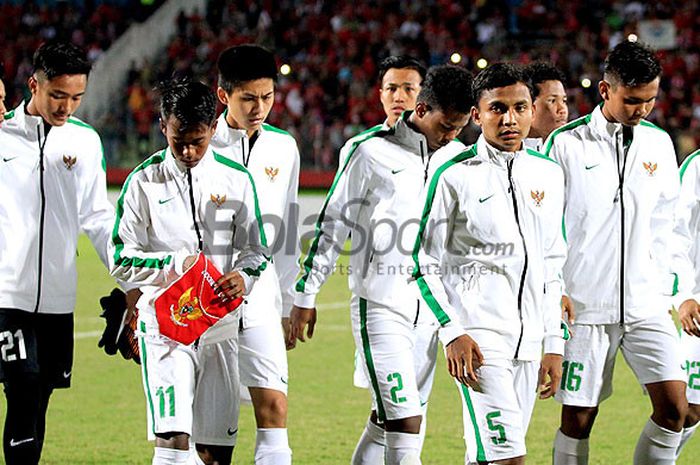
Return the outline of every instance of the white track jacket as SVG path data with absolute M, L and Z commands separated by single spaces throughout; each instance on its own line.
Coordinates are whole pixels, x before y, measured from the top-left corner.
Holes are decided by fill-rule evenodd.
M 153 294 L 183 274 L 183 260 L 201 250 L 223 274 L 237 269 L 244 278 L 247 294 L 251 291 L 252 285 L 267 265 L 265 255 L 267 248 L 253 179 L 244 167 L 208 149 L 198 165 L 191 169 L 182 168 L 168 148 L 153 155 L 136 168 L 127 178 L 118 201 L 112 240 L 114 248 L 112 275 L 119 279 L 140 286 L 144 294 L 138 303 L 140 320 L 146 324 L 146 334 L 157 334 L 157 324 L 152 303 Z M 233 312 L 208 330 L 201 338 L 201 344 L 212 343 L 234 336 L 231 330 L 239 313 Z M 237 252 L 237 260 L 232 259 Z
M 681 288 L 676 303 L 679 304 L 687 298 L 700 299 L 700 245 L 698 241 L 700 237 L 700 150 L 687 156 L 680 168 L 681 188 L 679 200 L 676 209 L 676 218 L 673 245 L 675 249 L 674 258 Z
M 431 182 L 414 251 L 417 272 L 415 276 L 424 298 L 437 314 L 456 314 L 467 334 L 477 342 L 485 358 L 500 359 L 540 360 L 543 347 L 545 353 L 563 354 L 564 344 L 561 323 L 561 269 L 565 260 L 566 248 L 561 228 L 564 192 L 563 173 L 555 162 L 530 149 L 513 152 L 502 152 L 488 145 L 482 134 L 475 144 L 439 168 Z
M 298 231 L 298 192 L 300 157 L 295 139 L 287 132 L 270 125 L 264 124 L 251 143 L 244 130 L 233 129 L 227 124 L 225 111 L 218 119 L 216 132 L 211 142 L 212 149 L 247 168 L 255 182 L 266 236 L 273 259 L 242 307 L 243 328 L 252 327 L 271 321 L 279 321 L 279 316 L 288 316 L 293 304 L 294 283 L 299 272 L 299 259 L 300 251 Z
M 590 114 L 573 121 L 554 131 L 545 143 L 545 154 L 557 161 L 564 171 L 566 187 L 565 228 L 568 244 L 568 255 L 564 270 L 566 289 L 576 306 L 577 324 L 622 324 L 635 322 L 668 310 L 677 277 L 673 272 L 670 258 L 674 211 L 680 188 L 675 151 L 667 132 L 646 121 L 632 128 L 631 144 L 624 145 L 622 124 L 607 122 L 599 106 Z
M 296 287 L 295 305 L 308 308 L 314 307 L 317 293 L 332 271 L 349 233 L 351 237 L 350 265 L 348 270 L 350 290 L 356 296 L 394 308 L 398 312 L 415 317 L 416 307 L 400 308 L 399 302 L 410 296 L 420 297 L 411 283 L 413 268 L 411 255 L 427 185 L 431 174 L 435 169 L 465 148 L 460 142 L 454 141 L 430 155 L 425 137 L 411 128 L 406 122 L 411 113 L 406 111 L 393 127 L 388 129 L 376 126 L 353 138 L 352 143 L 347 145 L 341 165 L 322 208 L 316 226 L 316 234 L 303 266 L 303 274 Z M 445 344 L 464 333 L 457 323 L 443 317 L 441 338 Z
M 0 129 L 0 308 L 12 308 L 30 312 L 58 314 L 72 313 L 76 303 L 76 254 L 78 235 L 82 231 L 88 235 L 103 263 L 108 266 L 108 248 L 114 217 L 114 210 L 107 197 L 103 152 L 100 138 L 94 129 L 73 116 L 62 126 L 46 128 L 42 118 L 28 115 L 24 103 L 8 114 Z

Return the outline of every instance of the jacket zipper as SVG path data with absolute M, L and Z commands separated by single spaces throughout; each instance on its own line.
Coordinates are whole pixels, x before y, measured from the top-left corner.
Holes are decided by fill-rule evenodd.
M 621 218 L 620 261 L 620 319 L 619 326 L 623 328 L 625 321 L 624 307 L 625 277 L 625 222 L 624 195 L 623 191 L 624 183 L 624 176 L 626 168 L 627 154 L 628 147 L 623 147 L 623 153 L 622 170 L 620 170 L 620 158 L 619 145 L 616 139 L 615 143 L 616 147 L 618 179 L 619 181 L 617 195 L 614 200 L 615 203 L 619 198 L 620 204 Z M 624 127 L 623 129 L 623 146 L 624 144 Z
M 427 164 L 425 161 L 425 151 L 423 146 L 423 142 L 422 139 L 419 143 L 421 157 L 421 161 L 424 168 L 424 186 L 426 183 L 428 178 L 428 174 L 430 159 L 432 157 L 428 156 Z
M 43 145 L 41 141 L 41 130 L 43 123 L 42 121 L 37 127 L 39 150 L 39 170 L 40 192 L 41 205 L 40 212 L 39 237 L 38 277 L 36 302 L 34 312 L 38 314 L 40 304 L 42 288 L 43 260 L 44 231 L 45 217 L 46 201 L 44 181 L 44 172 L 45 168 L 44 161 L 44 150 L 48 135 L 48 131 L 45 131 Z
M 520 320 L 520 333 L 514 356 L 514 359 L 518 359 L 519 351 L 523 339 L 524 327 L 522 313 L 522 299 L 524 288 L 524 284 L 528 263 L 528 258 L 527 249 L 519 218 L 519 214 L 516 197 L 514 184 L 512 176 L 512 171 L 514 159 L 507 161 L 509 188 L 513 206 L 516 223 L 518 227 L 518 231 L 522 241 L 525 256 L 520 282 L 517 301 L 519 318 Z
M 186 172 L 189 186 L 189 193 L 190 203 L 192 214 L 192 218 L 194 226 L 198 241 L 198 251 L 202 251 L 203 247 L 203 243 L 201 233 L 197 222 L 195 205 L 193 189 L 191 170 L 188 168 Z

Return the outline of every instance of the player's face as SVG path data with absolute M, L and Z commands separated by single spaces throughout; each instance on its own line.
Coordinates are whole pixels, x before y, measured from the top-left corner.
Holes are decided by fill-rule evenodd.
M 257 80 L 247 81 L 234 88 L 231 94 L 227 94 L 222 88 L 218 89 L 217 94 L 221 102 L 227 106 L 228 112 L 226 119 L 232 127 L 246 130 L 249 135 L 260 129 L 261 126 L 268 116 L 274 102 L 274 81 L 270 78 L 255 79 Z
M 469 121 L 469 114 L 461 113 L 454 111 L 445 112 L 441 110 L 431 108 L 423 102 L 416 104 L 415 114 L 417 118 L 414 121 L 421 132 L 426 138 L 429 149 L 434 151 L 446 145 L 458 136 Z
M 41 73 L 37 73 L 29 78 L 28 83 L 32 96 L 28 108 L 30 114 L 41 117 L 52 126 L 61 126 L 66 123 L 68 119 L 79 107 L 87 85 L 87 76 L 83 74 L 67 75 L 61 75 L 49 80 Z
M 187 168 L 193 168 L 199 163 L 205 154 L 216 127 L 216 122 L 211 126 L 201 123 L 194 126 L 187 127 L 183 127 L 180 122 L 175 116 L 171 115 L 165 122 L 161 120 L 161 130 L 167 139 L 168 145 L 174 156 L 181 164 Z
M 390 125 L 393 125 L 404 111 L 414 109 L 416 104 L 416 99 L 421 86 L 421 77 L 418 71 L 411 69 L 390 68 L 385 74 L 382 80 L 380 91 L 380 100 Z
M 529 89 L 525 84 L 519 82 L 513 85 L 491 89 L 482 93 L 475 107 L 472 107 L 472 117 L 475 123 L 479 125 L 487 142 L 499 150 L 513 152 L 521 149 L 522 141 L 528 134 L 534 118 L 534 110 Z
M 3 83 L 1 79 L 0 82 L 0 126 L 2 123 L 4 113 L 6 113 L 7 109 L 5 106 L 6 91 Z
M 649 83 L 631 87 L 627 87 L 623 85 L 619 84 L 614 85 L 604 80 L 599 83 L 599 90 L 604 100 L 603 109 L 603 113 L 608 120 L 620 123 L 626 126 L 634 126 L 639 124 L 652 110 L 655 104 L 661 78 L 657 78 Z
M 544 139 L 554 130 L 563 125 L 568 121 L 568 110 L 566 93 L 563 84 L 557 80 L 549 80 L 538 84 L 539 89 L 539 93 L 534 102 L 536 110 L 536 115 L 532 124 L 532 131 Z

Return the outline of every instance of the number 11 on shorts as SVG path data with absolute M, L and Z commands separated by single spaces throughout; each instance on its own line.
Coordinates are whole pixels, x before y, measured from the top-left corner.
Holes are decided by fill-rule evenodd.
M 156 391 L 156 395 L 159 400 L 159 413 L 161 418 L 165 418 L 166 416 L 173 417 L 175 416 L 175 397 L 174 386 L 170 385 L 164 389 L 164 387 L 158 387 Z M 166 413 L 166 395 L 168 398 L 168 409 Z

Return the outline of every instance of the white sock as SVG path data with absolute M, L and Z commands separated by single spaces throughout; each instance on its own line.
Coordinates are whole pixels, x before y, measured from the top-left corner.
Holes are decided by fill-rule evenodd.
M 256 436 L 255 457 L 255 465 L 291 465 L 292 461 L 292 452 L 289 447 L 287 429 L 285 428 L 258 428 Z
M 553 465 L 587 465 L 589 452 L 589 439 L 577 439 L 567 436 L 558 429 L 555 436 L 553 454 Z
M 385 444 L 385 432 L 383 428 L 377 425 L 368 419 L 364 430 L 357 444 L 351 460 L 351 465 L 380 465 L 383 463 Z
M 386 444 L 385 451 L 385 465 L 420 465 L 420 434 L 396 432 L 385 432 L 385 440 Z
M 659 426 L 649 419 L 644 427 L 637 443 L 634 455 L 634 465 L 671 465 L 675 464 L 675 460 L 676 452 L 680 444 L 682 433 L 668 430 Z
M 696 423 L 695 425 L 682 429 L 682 435 L 681 440 L 676 452 L 676 459 L 678 459 L 684 446 L 691 437 L 700 424 L 700 423 Z
M 188 465 L 188 461 L 191 455 L 190 450 L 182 450 L 159 447 L 155 447 L 153 456 L 152 465 Z

